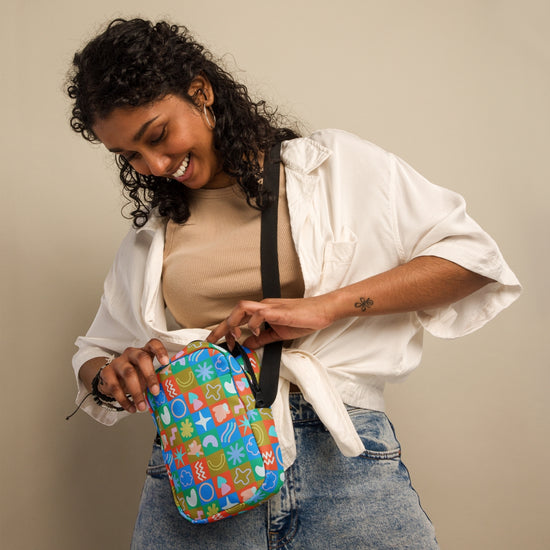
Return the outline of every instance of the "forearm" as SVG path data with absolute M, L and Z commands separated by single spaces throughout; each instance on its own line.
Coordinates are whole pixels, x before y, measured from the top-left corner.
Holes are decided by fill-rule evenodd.
M 408 263 L 325 295 L 330 312 L 329 316 L 334 320 L 352 316 L 377 315 L 416 311 L 439 307 L 455 302 L 471 294 L 492 280 L 472 272 L 450 261 L 432 256 L 417 257 Z
M 319 296 L 296 299 L 265 299 L 260 302 L 242 301 L 238 303 L 227 318 L 211 332 L 207 339 L 213 343 L 224 337 L 230 343 L 241 336 L 240 327 L 247 325 L 253 335 L 245 340 L 244 345 L 255 349 L 275 340 L 292 340 L 325 328 L 341 318 L 399 313 L 429 309 L 456 302 L 487 284 L 490 280 L 449 261 L 436 257 L 427 256 L 417 258 L 403 265 L 356 283 Z M 262 328 L 264 322 L 270 323 L 268 329 Z

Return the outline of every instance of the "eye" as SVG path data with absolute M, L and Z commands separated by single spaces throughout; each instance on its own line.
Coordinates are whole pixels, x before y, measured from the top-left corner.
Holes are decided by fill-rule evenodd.
M 163 126 L 161 133 L 156 137 L 151 139 L 150 143 L 154 145 L 160 143 L 164 138 L 166 134 L 166 126 Z

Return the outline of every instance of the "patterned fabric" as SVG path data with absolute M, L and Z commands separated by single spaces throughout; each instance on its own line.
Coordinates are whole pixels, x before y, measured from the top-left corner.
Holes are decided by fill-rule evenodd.
M 202 341 L 197 341 L 190 344 L 172 358 L 169 364 L 156 371 L 162 388 L 157 397 L 148 392 L 148 400 L 161 442 L 165 464 L 168 472 L 175 502 L 182 516 L 194 523 L 208 523 L 241 513 L 256 506 L 278 492 L 284 481 L 284 469 L 275 427 L 270 408 L 258 408 L 241 358 L 236 359 L 221 347 Z M 257 380 L 259 377 L 259 363 L 255 354 L 246 349 Z

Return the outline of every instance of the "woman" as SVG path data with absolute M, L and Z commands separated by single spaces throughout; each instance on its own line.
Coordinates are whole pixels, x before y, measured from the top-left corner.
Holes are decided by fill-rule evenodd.
M 72 127 L 90 141 L 99 141 L 116 155 L 124 188 L 133 205 L 133 227 L 123 242 L 107 278 L 101 306 L 87 335 L 78 339 L 74 365 L 81 400 L 97 381 L 102 395 L 118 402 L 85 403 L 84 409 L 99 421 L 110 425 L 128 413 L 146 410 L 145 389 L 159 393 L 153 362 L 167 363 L 169 356 L 194 339 L 240 341 L 254 349 L 276 340 L 285 340 L 277 400 L 273 407 L 287 471 L 283 491 L 260 507 L 234 518 L 205 526 L 190 525 L 176 513 L 158 445 L 154 446 L 134 534 L 133 548 L 280 548 L 437 548 L 434 531 L 412 488 L 391 425 L 383 412 L 383 384 L 408 374 L 420 361 L 423 327 L 439 337 L 456 337 L 479 328 L 519 296 L 520 286 L 492 240 L 467 214 L 460 196 L 430 184 L 400 159 L 343 131 L 322 131 L 305 138 L 288 128 L 261 102 L 253 103 L 245 87 L 235 82 L 182 27 L 139 20 L 117 20 L 76 55 L 68 93 L 74 101 Z M 282 298 L 262 300 L 259 266 L 260 210 L 270 199 L 261 186 L 264 153 L 277 141 L 283 141 L 278 237 Z

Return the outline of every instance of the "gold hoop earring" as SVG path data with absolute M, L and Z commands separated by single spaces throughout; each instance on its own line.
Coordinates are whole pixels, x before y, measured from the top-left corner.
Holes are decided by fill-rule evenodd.
M 216 125 L 216 118 L 214 113 L 211 107 L 207 107 L 205 102 L 204 104 L 203 102 L 203 112 L 206 123 L 210 130 L 214 130 L 214 129 Z

